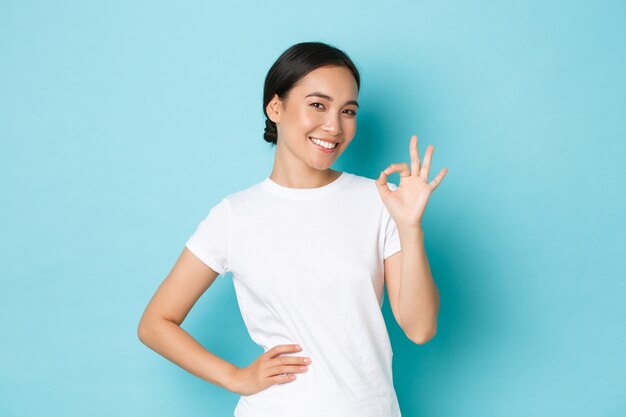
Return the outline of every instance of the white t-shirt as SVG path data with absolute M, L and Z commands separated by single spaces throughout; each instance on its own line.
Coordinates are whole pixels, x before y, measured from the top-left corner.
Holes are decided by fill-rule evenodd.
M 220 275 L 231 271 L 238 304 L 251 339 L 266 351 L 278 344 L 299 344 L 303 350 L 280 355 L 311 357 L 309 369 L 291 382 L 275 384 L 253 395 L 241 396 L 233 414 L 240 417 L 401 417 L 392 377 L 392 349 L 381 309 L 384 289 L 384 259 L 401 250 L 396 224 L 383 204 L 373 179 L 344 172 L 336 180 L 319 188 L 299 189 L 282 186 L 268 178 L 248 188 L 228 195 L 212 208 L 185 244 L 188 249 Z M 394 183 L 388 183 L 391 190 L 398 189 Z

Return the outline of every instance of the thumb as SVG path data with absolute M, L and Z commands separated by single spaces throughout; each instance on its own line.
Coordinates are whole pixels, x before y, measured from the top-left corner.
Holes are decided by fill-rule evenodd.
M 384 198 L 392 193 L 392 189 L 398 188 L 393 183 L 389 183 L 387 182 L 387 178 L 388 174 L 383 171 L 382 171 L 378 178 L 377 178 L 375 182 L 376 182 L 377 188 L 382 198 Z

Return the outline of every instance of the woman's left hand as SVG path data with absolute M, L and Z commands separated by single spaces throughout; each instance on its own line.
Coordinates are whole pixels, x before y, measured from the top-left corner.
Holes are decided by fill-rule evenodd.
M 398 227 L 406 226 L 411 227 L 420 227 L 426 205 L 431 194 L 437 187 L 447 172 L 448 168 L 443 168 L 433 180 L 428 184 L 429 171 L 434 145 L 429 145 L 425 153 L 423 165 L 420 170 L 420 161 L 417 146 L 417 135 L 412 135 L 410 142 L 410 149 L 411 167 L 410 171 L 407 163 L 395 163 L 388 166 L 380 175 L 376 182 L 381 198 Z M 400 173 L 400 182 L 398 187 L 394 192 L 389 189 L 387 183 L 387 176 L 395 171 Z

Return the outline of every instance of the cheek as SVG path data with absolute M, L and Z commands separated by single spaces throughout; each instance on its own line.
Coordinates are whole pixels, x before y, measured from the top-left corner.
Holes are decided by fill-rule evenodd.
M 348 132 L 352 132 L 352 133 L 356 131 L 356 125 L 357 127 L 356 119 L 354 118 L 349 118 L 351 119 L 346 119 L 343 124 L 344 131 Z
M 304 127 L 315 127 L 324 122 L 323 112 L 319 112 L 311 111 L 305 108 L 299 115 L 299 123 Z

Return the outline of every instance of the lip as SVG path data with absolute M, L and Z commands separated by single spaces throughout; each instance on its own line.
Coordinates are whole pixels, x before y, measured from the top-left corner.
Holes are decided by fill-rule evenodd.
M 332 138 L 317 137 L 309 136 L 309 138 L 313 137 L 314 138 L 322 140 L 327 142 L 334 143 L 338 143 L 340 142 Z
M 311 137 L 309 137 L 309 141 L 319 150 L 325 153 L 333 153 L 339 147 L 339 143 L 335 141 L 328 141 L 330 142 L 337 143 L 337 144 L 334 148 L 330 149 L 325 148 L 319 145 L 318 145 L 311 140 Z

